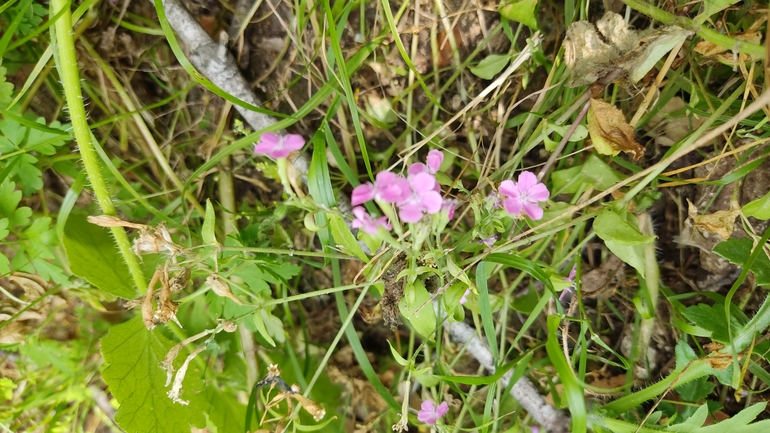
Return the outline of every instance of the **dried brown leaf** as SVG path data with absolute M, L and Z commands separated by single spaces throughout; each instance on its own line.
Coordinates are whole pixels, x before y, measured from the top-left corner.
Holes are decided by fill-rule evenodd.
M 633 154 L 634 160 L 638 160 L 644 153 L 644 148 L 636 142 L 634 129 L 627 122 L 621 110 L 602 100 L 592 98 L 590 108 L 588 112 L 588 129 L 595 147 L 600 154 L 609 155 L 616 155 L 621 152 Z

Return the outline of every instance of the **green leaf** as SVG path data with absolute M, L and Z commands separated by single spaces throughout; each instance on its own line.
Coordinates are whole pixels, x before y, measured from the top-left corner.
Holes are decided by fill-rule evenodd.
M 487 80 L 491 80 L 509 64 L 511 57 L 507 55 L 492 54 L 481 60 L 476 66 L 470 68 L 471 72 L 478 77 Z
M 9 105 L 11 101 L 14 88 L 13 84 L 6 81 L 6 77 L 7 69 L 1 66 L 0 67 L 0 106 L 5 107 Z
M 605 243 L 608 249 L 625 263 L 633 267 L 639 274 L 644 279 L 646 270 L 645 266 L 644 251 L 645 247 L 643 244 L 631 245 L 626 245 L 610 240 L 606 240 Z
M 217 386 L 212 384 L 206 387 L 207 400 L 209 404 L 206 410 L 209 420 L 217 429 L 217 433 L 243 433 L 243 421 L 246 414 L 246 407 L 236 399 L 234 392 L 222 392 Z
M 599 157 L 595 153 L 591 153 L 582 165 L 554 172 L 552 178 L 554 194 L 569 193 L 574 193 L 578 192 L 584 184 L 589 184 L 598 190 L 603 191 L 608 189 L 623 179 L 623 175 L 609 166 Z
M 413 284 L 405 286 L 405 295 L 399 302 L 399 308 L 401 313 L 411 324 L 417 333 L 424 337 L 428 337 L 432 335 L 436 327 L 436 318 L 433 306 L 430 301 L 431 295 L 421 282 L 417 281 Z
M 730 341 L 728 329 L 725 314 L 724 304 L 715 304 L 711 306 L 701 303 L 687 308 L 683 314 L 697 326 L 711 332 L 710 339 L 725 343 Z M 731 314 L 732 329 L 741 329 L 748 319 L 742 315 Z
M 12 166 L 10 176 L 19 181 L 19 185 L 23 191 L 24 195 L 28 196 L 43 188 L 42 173 L 37 166 L 38 159 L 29 152 L 33 151 L 46 155 L 52 155 L 56 153 L 56 148 L 65 144 L 68 137 L 64 135 L 57 135 L 55 131 L 65 131 L 70 125 L 62 125 L 58 122 L 53 122 L 49 127 L 45 127 L 45 119 L 41 117 L 35 120 L 31 125 L 41 125 L 42 128 L 27 127 L 13 119 L 6 117 L 0 121 L 0 152 L 5 153 L 21 152 L 7 159 L 7 164 Z
M 217 242 L 215 233 L 216 219 L 215 212 L 211 202 L 208 198 L 206 202 L 205 216 L 202 228 L 202 237 L 204 244 L 215 245 Z
M 702 12 L 696 19 L 697 22 L 702 23 L 706 21 L 714 14 L 738 2 L 738 0 L 704 0 Z
M 714 247 L 713 252 L 726 259 L 732 263 L 741 266 L 749 259 L 753 246 L 751 239 L 742 239 L 732 238 L 718 244 Z M 770 261 L 764 251 L 761 251 L 750 270 L 757 276 L 757 285 L 764 286 L 770 286 Z
M 104 371 L 103 377 L 113 395 L 120 404 L 115 419 L 123 430 L 129 433 L 161 432 L 166 433 L 189 433 L 192 427 L 203 428 L 206 424 L 204 414 L 205 402 L 202 397 L 203 386 L 200 369 L 195 361 L 191 362 L 183 383 L 182 399 L 189 401 L 189 405 L 183 405 L 172 401 L 167 395 L 170 388 L 165 386 L 166 373 L 160 366 L 168 351 L 174 344 L 157 329 L 153 331 L 147 330 L 142 321 L 141 316 L 137 315 L 129 321 L 111 328 L 108 335 L 101 340 L 101 349 L 107 366 Z M 190 351 L 183 349 L 173 364 L 177 370 Z
M 753 217 L 757 219 L 764 220 L 770 219 L 770 191 L 765 196 L 747 203 L 742 209 L 743 213 L 746 217 Z
M 689 402 L 696 403 L 704 399 L 710 395 L 715 388 L 715 384 L 711 382 L 709 376 L 703 376 L 701 377 L 681 386 L 677 388 L 677 392 L 684 402 Z
M 124 298 L 131 299 L 137 297 L 137 291 L 131 284 L 132 279 L 117 247 L 108 233 L 104 228 L 88 223 L 85 216 L 81 214 L 71 214 L 65 227 L 64 247 L 73 273 L 88 280 L 92 284 L 105 292 Z
M 610 240 L 618 243 L 622 245 L 630 245 L 647 244 L 655 240 L 655 236 L 645 236 L 640 233 L 637 227 L 632 225 L 622 216 L 610 209 L 605 209 L 594 219 L 593 227 L 597 235 L 605 241 Z
M 0 217 L 8 218 L 9 222 L 8 226 L 12 228 L 19 226 L 25 226 L 29 224 L 29 219 L 32 213 L 31 209 L 28 207 L 17 208 L 22 196 L 22 192 L 17 190 L 13 182 L 6 180 L 0 186 Z
M 404 366 L 406 366 L 410 363 L 406 359 L 402 357 L 398 351 L 393 347 L 392 343 L 388 340 L 388 343 L 392 354 L 394 359 L 399 365 Z
M 742 410 L 737 414 L 721 422 L 704 427 L 703 424 L 706 420 L 708 416 L 708 405 L 704 404 L 689 418 L 682 423 L 669 426 L 665 431 L 685 433 L 721 433 L 725 432 L 736 433 L 763 433 L 770 429 L 770 420 L 763 420 L 749 425 L 759 414 L 763 412 L 766 406 L 767 402 L 761 402 L 753 405 Z
M 537 12 L 538 0 L 520 0 L 516 1 L 508 1 L 501 5 L 499 10 L 501 15 L 506 18 L 513 21 L 519 22 L 529 27 L 534 30 L 538 30 L 537 17 Z
M 332 235 L 335 240 L 342 248 L 345 253 L 353 255 L 365 262 L 369 262 L 369 258 L 364 253 L 355 237 L 352 234 L 342 218 L 338 215 L 330 213 L 328 214 Z
M 684 339 L 680 339 L 677 344 L 675 348 L 675 369 L 679 371 L 683 370 L 689 363 L 698 359 L 697 355 L 692 348 L 688 345 Z

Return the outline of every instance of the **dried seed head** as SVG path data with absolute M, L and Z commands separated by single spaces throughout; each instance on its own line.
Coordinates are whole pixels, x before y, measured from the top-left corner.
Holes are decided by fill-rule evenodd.
M 326 413 L 324 408 L 314 401 L 307 398 L 298 393 L 300 392 L 298 385 L 294 385 L 291 387 L 297 386 L 297 393 L 293 394 L 291 397 L 297 400 L 307 412 L 312 415 L 315 421 L 320 421 L 324 417 Z
M 190 279 L 190 269 L 185 267 L 180 270 L 177 274 L 169 280 L 169 285 L 172 293 L 177 293 L 185 288 Z
M 153 290 L 150 286 L 147 291 L 142 302 L 142 315 L 144 323 L 147 329 L 151 330 L 155 327 L 155 323 L 153 315 L 153 307 L 152 300 L 153 294 Z
M 232 292 L 229 286 L 225 281 L 218 277 L 218 274 L 215 273 L 208 276 L 206 281 L 215 293 L 219 296 L 231 299 L 231 300 L 239 305 L 244 305 Z
M 174 256 L 185 251 L 185 248 L 173 242 L 169 233 L 164 224 L 160 223 L 154 230 L 147 226 L 140 232 L 139 236 L 135 239 L 132 247 L 135 254 L 139 255 L 146 254 L 166 254 Z
M 237 330 L 237 326 L 238 326 L 235 322 L 229 321 L 223 321 L 222 323 L 224 331 L 230 333 L 234 332 Z

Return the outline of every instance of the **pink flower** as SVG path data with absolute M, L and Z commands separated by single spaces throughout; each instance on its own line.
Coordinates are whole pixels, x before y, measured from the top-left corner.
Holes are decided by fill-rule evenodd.
M 357 186 L 353 191 L 351 195 L 351 205 L 356 206 L 376 198 L 384 201 L 388 203 L 396 203 L 407 199 L 411 195 L 409 182 L 401 176 L 388 171 L 383 171 L 378 173 L 374 184 L 368 183 Z
M 376 234 L 379 227 L 382 227 L 389 232 L 392 228 L 386 216 L 374 219 L 367 213 L 363 207 L 358 206 L 353 209 L 353 213 L 355 218 L 350 225 L 354 228 L 361 228 L 365 233 L 372 234 Z
M 409 197 L 397 203 L 400 210 L 399 215 L 404 222 L 411 223 L 419 221 L 422 217 L 423 213 L 434 214 L 440 211 L 442 207 L 442 199 L 440 193 L 435 190 L 437 183 L 434 176 L 425 172 L 409 176 L 408 182 L 411 187 L 411 193 Z
M 305 140 L 301 135 L 295 134 L 289 134 L 285 136 L 279 136 L 273 133 L 263 133 L 254 149 L 254 154 L 263 154 L 271 157 L 275 159 L 286 158 L 291 152 L 299 150 L 303 148 L 305 144 Z
M 512 215 L 519 215 L 523 212 L 533 220 L 537 220 L 541 219 L 543 215 L 543 211 L 537 203 L 545 201 L 549 198 L 549 192 L 546 186 L 538 181 L 535 175 L 528 171 L 524 171 L 519 175 L 518 184 L 509 179 L 500 183 L 499 192 L 506 197 L 503 203 L 505 210 Z
M 568 276 L 564 278 L 564 281 L 573 282 L 576 276 L 576 272 L 577 266 L 578 265 L 574 264 Z
M 434 174 L 438 171 L 443 161 L 444 157 L 443 152 L 438 150 L 434 149 L 428 153 L 426 160 L 428 168 L 429 173 Z
M 440 405 L 436 406 L 435 403 L 429 400 L 427 400 L 422 402 L 420 411 L 418 411 L 418 420 L 429 425 L 435 425 L 436 421 L 441 417 L 448 412 L 448 406 L 447 402 L 442 402 Z
M 417 163 L 412 164 L 409 166 L 407 171 L 409 175 L 414 175 L 425 172 L 429 174 L 433 174 L 437 173 L 444 158 L 443 152 L 433 149 L 429 153 L 426 159 L 427 164 Z

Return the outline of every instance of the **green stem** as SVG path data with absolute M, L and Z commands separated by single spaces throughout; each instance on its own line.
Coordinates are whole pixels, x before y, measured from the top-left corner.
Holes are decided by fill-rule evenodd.
M 72 19 L 70 9 L 70 2 L 63 0 L 52 0 L 51 5 L 51 15 L 54 16 L 62 11 L 61 17 L 56 21 L 53 35 L 56 40 L 55 45 L 58 51 L 56 58 L 75 137 L 88 178 L 92 186 L 100 207 L 105 215 L 117 216 L 110 194 L 100 170 L 97 157 L 91 139 L 91 134 L 86 115 L 80 85 L 80 80 L 72 30 Z M 131 245 L 123 227 L 112 227 L 111 230 L 122 255 L 127 264 L 135 285 L 141 294 L 147 290 L 146 282 L 137 258 L 131 250 Z
M 699 36 L 705 40 L 721 47 L 749 55 L 757 59 L 765 59 L 765 48 L 762 46 L 741 41 L 719 33 L 702 25 L 695 21 L 686 17 L 674 15 L 641 0 L 622 0 L 626 5 L 639 12 L 649 16 L 655 20 L 667 25 L 675 25 L 685 29 L 693 31 Z

